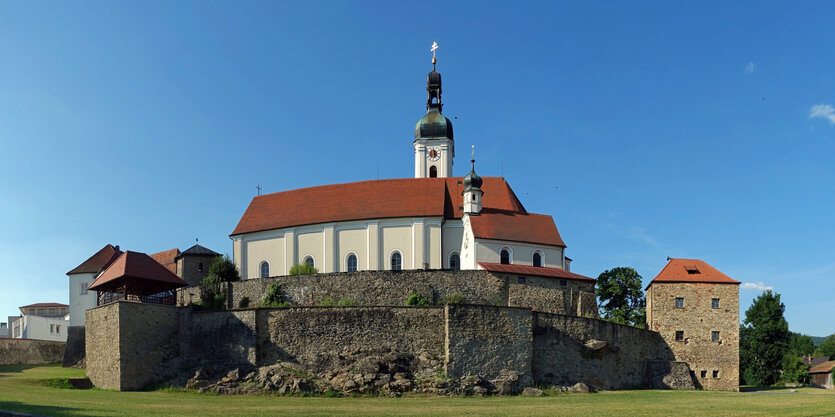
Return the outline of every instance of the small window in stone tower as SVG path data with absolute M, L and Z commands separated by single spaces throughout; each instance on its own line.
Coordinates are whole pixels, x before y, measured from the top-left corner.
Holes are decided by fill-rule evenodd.
M 713 370 L 713 378 L 718 379 L 719 377 L 719 371 L 717 370 Z
M 717 309 L 719 308 L 719 298 L 712 298 L 712 308 Z
M 683 341 L 684 339 L 684 332 L 679 330 L 675 332 L 675 340 L 678 341 Z
M 684 308 L 684 299 L 683 297 L 679 297 L 675 299 L 675 307 L 678 308 Z
M 436 178 L 437 176 L 437 169 L 435 166 L 431 166 L 430 168 L 429 175 L 430 178 Z
M 701 373 L 701 378 L 706 378 L 707 374 L 707 371 L 706 370 L 702 370 Z
M 198 272 L 203 272 L 203 263 L 201 262 L 202 263 L 198 263 Z
M 720 332 L 718 331 L 712 331 L 711 334 L 711 340 L 714 341 L 719 341 L 720 339 Z

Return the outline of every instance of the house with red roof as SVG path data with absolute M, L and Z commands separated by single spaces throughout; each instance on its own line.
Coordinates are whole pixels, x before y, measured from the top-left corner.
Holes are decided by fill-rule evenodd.
M 18 318 L 10 317 L 9 330 L 9 336 L 13 338 L 45 340 L 56 341 L 66 341 L 69 324 L 69 306 L 65 304 L 51 302 L 49 303 L 39 303 L 27 305 L 19 307 L 21 314 Z
M 322 273 L 371 270 L 444 269 L 501 269 L 505 272 L 594 283 L 594 279 L 569 273 L 566 246 L 551 215 L 528 212 L 506 180 L 501 177 L 482 177 L 476 174 L 474 157 L 470 162 L 470 172 L 462 178 L 452 176 L 455 148 L 452 122 L 443 113 L 441 74 L 434 70 L 427 75 L 427 113 L 415 124 L 413 148 L 415 178 L 387 179 L 328 185 L 285 191 L 254 197 L 230 236 L 233 242 L 233 259 L 244 279 L 262 278 L 286 275 L 295 264 L 307 263 Z

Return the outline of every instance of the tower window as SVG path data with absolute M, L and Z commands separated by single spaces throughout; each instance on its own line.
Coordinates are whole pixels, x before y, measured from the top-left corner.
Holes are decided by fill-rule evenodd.
M 684 332 L 679 330 L 675 332 L 675 340 L 678 341 L 683 341 L 684 339 Z
M 707 374 L 707 371 L 706 370 L 702 370 L 701 373 L 701 378 L 706 378 Z
M 717 370 L 713 370 L 713 378 L 718 379 L 719 377 L 719 371 Z
M 540 253 L 536 252 L 533 255 L 533 266 L 536 267 L 541 267 L 542 265 L 542 257 Z
M 508 250 L 503 248 L 500 254 L 500 263 L 503 264 L 510 264 L 510 255 Z
M 682 297 L 680 297 L 675 299 L 675 307 L 678 308 L 684 308 L 684 298 Z
M 711 334 L 711 340 L 714 341 L 719 341 L 720 339 L 720 332 L 718 331 L 712 331 Z
M 431 166 L 429 172 L 429 177 L 432 178 L 436 178 L 437 176 L 437 167 L 435 166 Z
M 261 265 L 260 270 L 260 278 L 268 278 L 269 276 L 269 264 L 267 261 L 263 261 Z
M 398 252 L 394 252 L 391 256 L 391 270 L 396 271 L 402 270 L 402 255 Z
M 712 301 L 712 308 L 718 309 L 719 307 L 719 298 L 713 298 Z
M 201 262 L 202 263 L 198 263 L 198 272 L 203 272 L 203 263 Z
M 347 259 L 347 271 L 350 272 L 356 272 L 358 269 L 357 257 L 353 254 L 350 254 Z

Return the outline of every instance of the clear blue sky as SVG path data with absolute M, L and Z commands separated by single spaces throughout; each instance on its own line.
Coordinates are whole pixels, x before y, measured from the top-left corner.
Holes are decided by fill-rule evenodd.
M 68 302 L 67 272 L 107 243 L 148 253 L 200 243 L 219 252 L 231 253 L 229 235 L 261 183 L 265 192 L 370 179 L 413 175 L 413 125 L 425 112 L 425 74 L 431 70 L 429 46 L 438 41 L 438 70 L 443 74 L 445 114 L 454 119 L 458 152 L 454 174 L 466 175 L 470 145 L 476 145 L 479 175 L 505 176 L 529 211 L 552 215 L 566 243 L 574 272 L 594 277 L 609 267 L 632 266 L 649 282 L 665 265 L 667 256 L 701 258 L 744 284 L 741 294 L 742 315 L 764 286 L 781 293 L 791 330 L 822 336 L 835 332 L 835 189 L 835 50 L 832 46 L 833 9 L 828 3 L 703 2 L 684 5 L 679 2 L 470 2 L 466 3 L 386 2 L 52 2 L 0 3 L 0 309 L 0 317 L 18 313 L 17 306 L 38 302 Z

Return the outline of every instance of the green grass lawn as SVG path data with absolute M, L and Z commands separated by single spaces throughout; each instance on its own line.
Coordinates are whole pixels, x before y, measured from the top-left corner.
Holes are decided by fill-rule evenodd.
M 219 396 L 189 392 L 154 391 L 146 392 L 120 392 L 95 389 L 81 390 L 64 388 L 63 379 L 85 377 L 84 370 L 66 369 L 56 365 L 44 366 L 0 366 L 0 410 L 59 416 L 226 416 L 277 415 L 322 416 L 326 415 L 365 416 L 403 415 L 544 416 L 604 415 L 623 416 L 665 415 L 750 416 L 764 415 L 797 416 L 835 415 L 835 391 L 810 388 L 802 388 L 793 393 L 788 390 L 769 390 L 762 393 L 646 390 L 604 392 L 593 394 L 563 394 L 540 397 L 496 397 L 478 398 L 415 396 L 396 398 L 357 397 L 349 398 L 253 396 Z

